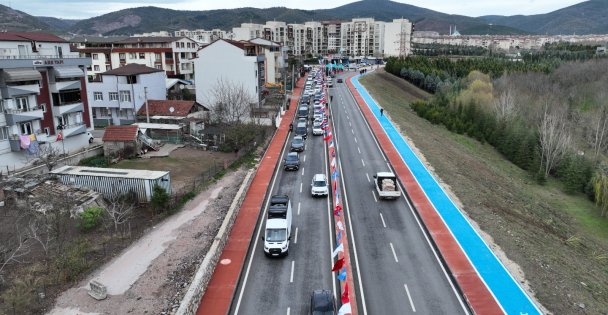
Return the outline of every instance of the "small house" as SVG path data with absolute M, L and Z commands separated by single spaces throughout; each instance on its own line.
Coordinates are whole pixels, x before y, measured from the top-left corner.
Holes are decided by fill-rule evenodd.
M 109 157 L 118 157 L 119 159 L 135 157 L 142 151 L 143 144 L 139 138 L 139 128 L 135 125 L 117 125 L 115 126 L 110 126 L 106 127 L 102 141 L 103 139 L 104 156 Z

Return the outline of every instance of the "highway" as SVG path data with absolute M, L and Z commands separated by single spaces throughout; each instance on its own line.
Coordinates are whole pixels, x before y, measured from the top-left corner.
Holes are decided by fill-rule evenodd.
M 292 237 L 289 249 L 289 255 L 285 257 L 271 258 L 264 255 L 263 246 L 264 224 L 266 216 L 268 197 L 265 202 L 264 212 L 257 224 L 247 260 L 230 310 L 230 314 L 308 314 L 310 305 L 310 296 L 313 290 L 320 289 L 332 290 L 336 294 L 336 282 L 332 275 L 331 249 L 334 246 L 329 197 L 311 197 L 310 186 L 313 175 L 319 173 L 327 173 L 327 152 L 321 136 L 312 136 L 310 123 L 305 152 L 300 153 L 300 169 L 296 171 L 284 171 L 282 161 L 289 149 L 293 133 L 291 133 L 282 153 L 280 165 L 269 184 L 270 195 L 285 194 L 290 197 L 293 211 Z
M 373 184 L 373 176 L 375 172 L 392 170 L 379 148 L 358 107 L 348 89 L 344 75 L 344 83 L 338 83 L 329 91 L 334 100 L 330 106 L 342 177 L 344 201 L 346 202 L 347 224 L 350 228 L 349 238 L 352 259 L 356 266 L 353 271 L 357 285 L 358 303 L 359 314 L 466 314 L 468 311 L 430 244 L 428 239 L 406 199 L 402 197 L 396 200 L 378 200 Z

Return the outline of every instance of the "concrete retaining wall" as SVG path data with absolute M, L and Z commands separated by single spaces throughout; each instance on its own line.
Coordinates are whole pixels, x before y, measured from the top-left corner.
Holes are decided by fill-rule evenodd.
M 91 157 L 103 154 L 103 146 L 99 145 L 79 152 L 58 160 L 56 165 L 54 169 L 67 165 L 77 165 L 80 160 Z M 9 174 L 15 176 L 21 176 L 31 174 L 43 174 L 48 173 L 48 169 L 44 163 L 40 165 L 31 167 Z
M 242 202 L 255 172 L 254 170 L 250 170 L 247 174 L 238 191 L 216 236 L 207 254 L 199 267 L 189 288 L 181 302 L 179 308 L 175 314 L 178 315 L 192 315 L 196 314 L 200 301 L 213 274 L 219 258 L 222 253 L 231 231 L 234 222 L 238 214 Z

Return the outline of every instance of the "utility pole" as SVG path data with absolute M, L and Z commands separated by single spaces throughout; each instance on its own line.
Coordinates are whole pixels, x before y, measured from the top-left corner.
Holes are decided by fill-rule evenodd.
M 147 87 L 144 87 L 145 104 L 146 112 L 146 119 L 147 123 L 150 123 L 149 114 L 148 104 L 147 91 Z

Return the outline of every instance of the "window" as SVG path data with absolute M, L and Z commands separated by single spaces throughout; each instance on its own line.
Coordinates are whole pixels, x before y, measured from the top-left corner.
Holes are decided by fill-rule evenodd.
M 26 97 L 20 97 L 15 99 L 17 109 L 21 110 L 22 111 L 27 111 L 28 109 L 28 98 Z
M 98 65 L 94 65 L 94 71 L 100 71 L 100 66 Z
M 126 54 L 124 53 L 119 53 L 119 58 L 122 62 L 123 61 L 126 59 Z
M 157 61 L 161 61 L 161 54 L 159 53 L 155 53 L 155 60 Z
M 110 116 L 109 111 L 109 109 L 107 108 L 100 108 L 99 111 L 100 117 L 106 117 Z
M 139 53 L 139 59 L 145 59 L 145 53 Z
M 155 65 L 155 68 L 161 70 L 162 70 L 162 65 L 158 64 L 159 65 Z
M 129 59 L 136 59 L 137 57 L 135 53 L 129 53 Z
M 127 81 L 127 84 L 137 84 L 137 76 L 133 75 L 129 76 L 126 77 Z
M 106 65 L 106 71 L 112 70 L 111 69 L 111 65 Z
M 6 126 L 2 127 L 0 127 L 0 141 L 8 140 L 9 138 L 9 128 Z
M 94 53 L 96 54 L 92 54 L 92 59 L 94 60 L 98 60 L 98 54 Z
M 46 113 L 46 103 L 43 103 L 39 105 L 39 108 L 42 109 L 43 112 Z
M 109 100 L 112 101 L 118 101 L 118 93 L 116 92 L 109 92 Z
M 95 92 L 93 93 L 94 99 L 94 101 L 103 101 L 103 93 L 101 92 Z
M 121 118 L 128 118 L 129 114 L 128 116 L 129 110 L 127 109 L 120 109 L 118 113 L 118 116 Z
M 28 135 L 32 134 L 32 127 L 31 122 L 20 123 L 20 130 L 22 135 Z
M 131 96 L 130 91 L 120 91 L 120 101 L 123 102 L 131 102 Z
M 44 129 L 44 133 L 48 136 L 50 135 L 50 129 L 49 127 L 45 127 Z

